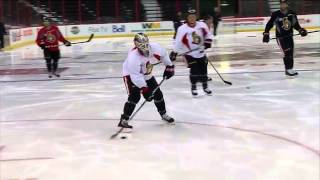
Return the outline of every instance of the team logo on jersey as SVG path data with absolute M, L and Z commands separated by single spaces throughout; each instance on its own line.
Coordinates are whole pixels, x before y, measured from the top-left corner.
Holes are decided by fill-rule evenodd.
M 153 64 L 152 64 L 149 62 L 147 62 L 146 65 L 146 71 L 145 75 L 148 75 L 152 73 L 153 68 Z
M 201 38 L 196 32 L 192 32 L 192 43 L 195 44 L 200 44 L 201 42 Z
M 56 36 L 51 33 L 48 33 L 46 39 L 46 41 L 52 43 L 56 41 Z
M 288 18 L 289 17 L 284 17 L 283 19 L 283 23 L 282 28 L 285 30 L 290 30 L 291 28 L 291 23 Z

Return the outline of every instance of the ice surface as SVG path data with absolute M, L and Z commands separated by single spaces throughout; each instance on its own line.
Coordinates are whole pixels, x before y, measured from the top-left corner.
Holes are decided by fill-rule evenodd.
M 68 47 L 63 47 L 60 65 L 63 69 L 61 78 L 48 79 L 45 73 L 45 66 L 41 50 L 33 45 L 9 52 L 0 52 L 0 117 L 0 180 L 99 180 L 103 179 L 118 180 L 126 179 L 171 180 L 210 180 L 214 179 L 239 180 L 284 180 L 319 179 L 319 138 L 320 42 L 319 33 L 314 33 L 304 38 L 296 37 L 295 66 L 299 73 L 297 78 L 289 78 L 284 75 L 282 59 L 282 55 L 275 41 L 262 45 L 260 33 L 256 38 L 243 34 L 218 36 L 208 53 L 215 66 L 225 79 L 232 82 L 232 86 L 225 85 L 208 65 L 208 69 L 213 81 L 208 84 L 213 91 L 213 96 L 204 96 L 199 85 L 200 98 L 191 98 L 188 70 L 182 61 L 176 62 L 176 76 L 165 82 L 161 88 L 165 97 L 168 113 L 177 120 L 176 126 L 169 126 L 162 122 L 153 103 L 147 103 L 132 121 L 134 129 L 127 139 L 109 140 L 110 135 L 118 130 L 116 126 L 126 100 L 126 92 L 121 75 L 121 66 L 127 52 L 132 46 L 132 40 L 127 38 L 95 39 L 91 43 Z M 158 42 L 168 49 L 172 49 L 171 36 L 150 37 L 151 41 Z M 154 68 L 156 77 L 160 81 L 164 67 L 159 65 Z

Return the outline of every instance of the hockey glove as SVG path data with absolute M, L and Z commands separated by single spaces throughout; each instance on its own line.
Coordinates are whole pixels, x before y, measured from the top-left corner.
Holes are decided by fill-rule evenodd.
M 152 102 L 153 96 L 151 90 L 147 87 L 142 87 L 141 89 L 141 93 L 142 93 L 146 101 L 150 102 L 151 100 Z
M 178 54 L 179 53 L 175 53 L 177 52 L 172 51 L 169 56 L 169 57 L 171 61 L 175 61 Z
M 65 41 L 64 44 L 66 46 L 71 46 L 71 43 L 69 41 Z
M 163 78 L 166 79 L 170 79 L 173 75 L 174 77 L 175 70 L 174 72 L 174 67 L 176 66 L 173 65 L 171 66 L 166 66 L 165 70 L 163 74 Z
M 46 48 L 45 44 L 40 44 L 40 48 L 43 50 L 47 49 Z
M 299 30 L 299 32 L 302 37 L 307 36 L 308 33 L 306 29 L 302 28 Z
M 206 39 L 204 43 L 205 50 L 206 49 L 211 48 L 212 40 L 210 39 Z
M 263 34 L 263 41 L 264 43 L 268 43 L 270 40 L 270 38 L 269 33 L 265 32 Z

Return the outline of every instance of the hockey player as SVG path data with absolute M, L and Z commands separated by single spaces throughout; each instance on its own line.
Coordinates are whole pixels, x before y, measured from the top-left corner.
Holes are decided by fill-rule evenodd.
M 296 13 L 293 11 L 288 9 L 288 1 L 286 0 L 280 0 L 280 10 L 273 12 L 270 19 L 267 24 L 265 28 L 265 30 L 263 34 L 263 42 L 268 43 L 270 39 L 269 32 L 271 28 L 272 28 L 275 23 L 276 27 L 276 32 L 277 42 L 283 52 L 284 55 L 283 60 L 285 67 L 285 74 L 289 76 L 295 76 L 299 74 L 294 70 L 293 69 L 294 61 L 293 57 L 294 49 L 294 43 L 292 35 L 293 35 L 293 28 L 299 31 L 300 35 L 303 36 L 307 36 L 307 33 L 308 34 L 306 30 L 300 26 Z
M 64 43 L 64 45 L 69 46 L 71 46 L 71 43 L 65 39 L 59 30 L 57 26 L 51 24 L 49 20 L 50 19 L 44 18 L 43 21 L 43 25 L 44 27 L 39 30 L 36 41 L 37 45 L 42 49 L 44 53 L 44 57 L 46 61 L 46 64 L 48 73 L 48 77 L 51 78 L 53 74 L 57 77 L 61 77 L 60 76 L 57 72 L 58 67 L 58 63 L 60 58 L 59 41 Z
M 158 83 L 152 73 L 153 66 L 151 62 L 155 60 L 161 62 L 166 66 L 165 70 L 163 74 L 163 78 L 167 79 L 171 78 L 174 74 L 174 66 L 169 57 L 165 49 L 162 48 L 159 44 L 155 43 L 149 43 L 149 40 L 146 34 L 142 33 L 135 34 L 134 41 L 135 47 L 129 51 L 127 58 L 123 65 L 123 76 L 125 85 L 126 85 L 128 96 L 127 102 L 125 103 L 123 113 L 120 120 L 118 126 L 124 128 L 132 128 L 132 126 L 128 124 L 128 119 L 132 114 L 134 110 L 136 105 L 139 101 L 142 94 L 147 101 L 151 101 L 154 100 L 154 103 L 162 119 L 163 120 L 169 123 L 173 123 L 174 119 L 168 115 L 167 116 L 165 103 L 162 92 L 158 87 Z M 156 91 L 153 93 L 154 89 Z
M 188 64 L 188 68 L 190 68 L 190 72 L 191 92 L 194 97 L 198 95 L 196 83 L 201 81 L 204 92 L 209 95 L 213 92 L 208 88 L 207 77 L 207 59 L 205 55 L 204 49 L 210 48 L 212 41 L 212 36 L 207 26 L 204 22 L 196 21 L 197 18 L 195 10 L 188 10 L 187 23 L 179 27 L 176 37 L 176 40 L 173 53 L 171 53 L 171 60 L 175 60 L 178 53 L 176 52 L 182 52 L 192 51 L 185 55 L 185 60 L 186 58 Z

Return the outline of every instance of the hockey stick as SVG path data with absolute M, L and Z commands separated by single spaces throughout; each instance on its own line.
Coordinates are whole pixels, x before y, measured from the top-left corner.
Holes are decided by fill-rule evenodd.
M 146 99 L 140 106 L 131 116 L 128 121 L 132 120 L 135 116 L 141 109 L 145 104 L 147 101 Z M 114 139 L 115 138 L 122 132 L 124 128 L 122 126 L 116 133 L 110 136 L 110 139 Z M 161 85 L 165 80 L 165 77 L 159 84 L 152 92 L 152 96 L 153 96 L 156 90 L 159 89 L 159 88 Z
M 74 44 L 87 43 L 91 41 L 93 39 L 94 35 L 95 34 L 91 34 L 89 37 L 89 39 L 85 41 L 77 42 L 72 42 L 69 44 Z M 65 44 L 61 44 L 58 46 L 62 46 Z
M 198 50 L 202 47 L 198 47 L 198 48 L 193 49 L 183 53 L 176 55 L 178 56 L 182 56 L 194 51 Z M 163 62 L 159 62 L 151 65 L 157 65 Z
M 291 35 L 282 37 L 277 37 L 279 38 L 280 38 L 280 39 L 289 37 L 294 36 L 301 35 L 299 34 L 295 34 Z M 312 31 L 308 32 L 308 34 L 311 33 L 320 32 L 320 30 L 315 30 L 317 31 Z M 255 35 L 249 35 L 246 37 L 258 37 Z M 270 38 L 270 40 L 273 40 L 278 38 L 276 37 L 272 37 L 274 38 Z
M 93 39 L 94 35 L 94 34 L 91 34 L 88 40 L 80 42 L 73 42 L 70 44 L 74 44 L 87 43 L 89 42 Z
M 208 59 L 208 61 L 213 68 L 216 72 L 220 78 L 223 82 L 229 85 L 232 85 L 232 83 L 228 81 L 224 80 L 220 74 L 213 65 L 211 61 Z
M 270 40 L 279 39 L 281 39 L 295 36 L 300 35 L 300 33 L 296 34 L 293 34 L 288 36 L 278 37 L 270 38 Z M 320 30 L 315 30 L 317 31 L 312 31 L 308 32 L 308 34 L 318 32 L 320 32 Z

